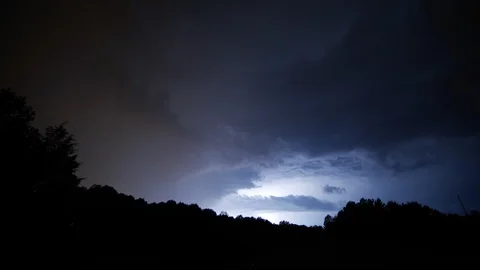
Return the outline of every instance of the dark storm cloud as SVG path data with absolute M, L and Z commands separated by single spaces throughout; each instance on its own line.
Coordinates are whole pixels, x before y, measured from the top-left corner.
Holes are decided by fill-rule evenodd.
M 346 190 L 345 188 L 328 185 L 325 185 L 323 189 L 325 193 L 334 194 L 341 194 L 346 192 Z
M 416 200 L 434 207 L 443 211 L 454 212 L 462 211 L 456 199 L 456 193 L 461 195 L 463 200 L 468 202 L 469 207 L 473 208 L 479 206 L 478 192 L 480 186 L 477 162 L 480 157 L 480 140 L 478 136 L 473 136 L 462 138 L 436 138 L 420 139 L 399 145 L 391 150 L 384 163 L 395 173 L 395 181 L 381 181 L 377 182 L 378 193 L 384 198 L 406 201 Z
M 475 66 L 479 59 L 477 34 L 470 21 L 472 8 L 464 8 L 452 1 L 283 1 L 276 3 L 265 1 L 120 1 L 21 1 L 5 19 L 5 42 L 1 49 L 2 63 L 1 84 L 27 95 L 38 113 L 38 125 L 44 125 L 69 120 L 69 127 L 80 141 L 81 175 L 88 177 L 86 184 L 111 184 L 121 191 L 152 200 L 176 199 L 202 201 L 214 200 L 236 189 L 254 188 L 267 178 L 282 181 L 312 178 L 309 188 L 321 190 L 327 183 L 336 188 L 336 180 L 349 191 L 336 196 L 356 196 L 361 193 L 353 188 L 362 176 L 379 188 L 370 194 L 440 202 L 451 185 L 459 187 L 453 178 L 463 178 L 462 183 L 473 190 L 475 170 L 473 165 L 475 142 L 465 149 L 465 141 L 474 140 L 479 131 L 478 78 Z M 271 199 L 267 201 L 287 205 L 284 199 Z M 423 196 L 428 189 L 435 190 L 437 195 Z M 395 182 L 383 178 L 396 177 Z
M 376 148 L 421 136 L 457 136 L 478 132 L 478 122 L 473 122 L 474 116 L 478 117 L 478 110 L 473 107 L 464 107 L 461 102 L 465 97 L 461 96 L 465 89 L 452 90 L 444 88 L 443 84 L 459 67 L 446 39 L 432 34 L 435 22 L 429 21 L 420 2 L 407 2 L 393 4 L 385 8 L 372 8 L 360 15 L 344 37 L 334 46 L 325 52 L 325 56 L 317 61 L 299 61 L 285 68 L 283 73 L 276 74 L 269 79 L 274 87 L 264 87 L 265 91 L 253 94 L 252 101 L 261 119 L 257 126 L 251 126 L 252 129 L 262 126 L 285 139 L 295 141 L 302 140 L 312 150 L 322 151 L 356 147 L 372 147 Z

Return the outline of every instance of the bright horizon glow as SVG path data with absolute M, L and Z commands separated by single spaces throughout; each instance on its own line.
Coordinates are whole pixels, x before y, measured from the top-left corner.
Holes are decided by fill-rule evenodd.
M 225 195 L 213 204 L 213 209 L 226 212 L 234 216 L 240 215 L 245 216 L 262 217 L 273 223 L 277 223 L 283 220 L 298 224 L 313 225 L 322 225 L 324 217 L 329 214 L 334 216 L 348 200 L 356 201 L 362 197 L 369 197 L 372 192 L 373 187 L 371 182 L 373 173 L 378 174 L 381 170 L 372 159 L 366 159 L 366 151 L 354 151 L 331 154 L 315 157 L 310 157 L 300 153 L 284 155 L 280 155 L 276 157 L 277 164 L 259 168 L 259 177 L 253 180 L 254 188 L 240 188 L 236 192 Z M 277 210 L 269 198 L 274 197 L 286 197 L 291 196 L 309 196 L 322 201 L 338 204 L 338 211 L 330 211 L 314 210 L 306 208 L 302 210 L 300 206 L 285 204 L 277 205 Z M 326 186 L 337 188 L 345 192 L 329 192 L 325 191 Z M 332 161 L 343 158 L 348 161 L 338 165 L 332 165 Z M 360 169 L 353 169 L 357 164 L 361 164 Z
M 322 226 L 324 221 L 325 216 L 330 215 L 336 215 L 336 211 L 325 212 L 315 211 L 294 212 L 280 211 L 273 212 L 261 211 L 232 211 L 230 212 L 226 211 L 229 216 L 236 217 L 241 214 L 244 217 L 260 217 L 267 220 L 273 224 L 277 224 L 281 221 L 287 221 L 291 223 L 299 225 L 314 226 Z

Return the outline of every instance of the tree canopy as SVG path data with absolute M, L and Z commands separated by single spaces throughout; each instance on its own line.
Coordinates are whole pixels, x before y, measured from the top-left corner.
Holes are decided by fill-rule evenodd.
M 9 89 L 1 89 L 0 93 L 1 123 L 1 150 L 2 160 L 4 160 L 2 172 L 15 192 L 23 193 L 34 192 L 39 190 L 66 189 L 78 186 L 82 179 L 75 175 L 80 164 L 77 160 L 77 145 L 74 136 L 68 132 L 64 123 L 47 127 L 42 134 L 33 124 L 35 117 L 35 112 L 26 102 L 26 98 L 17 95 Z

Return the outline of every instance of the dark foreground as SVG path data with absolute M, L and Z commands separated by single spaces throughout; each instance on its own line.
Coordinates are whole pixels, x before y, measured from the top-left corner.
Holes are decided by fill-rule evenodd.
M 21 262 L 51 265 L 98 265 L 113 266 L 130 265 L 135 267 L 151 265 L 171 269 L 188 266 L 206 266 L 227 269 L 238 268 L 319 267 L 323 265 L 394 264 L 436 264 L 455 263 L 459 268 L 462 264 L 473 263 L 479 259 L 479 215 L 462 216 L 442 214 L 434 210 L 416 203 L 402 204 L 391 202 L 386 204 L 378 200 L 362 200 L 358 203 L 350 202 L 333 218 L 325 220 L 325 226 L 308 227 L 289 224 L 275 225 L 263 219 L 225 216 L 197 206 L 173 202 L 148 204 L 143 200 L 117 193 L 113 188 L 105 186 L 95 186 L 89 189 L 78 188 L 64 198 L 54 198 L 44 195 L 32 196 L 28 209 L 24 209 L 17 245 L 17 252 L 33 259 Z

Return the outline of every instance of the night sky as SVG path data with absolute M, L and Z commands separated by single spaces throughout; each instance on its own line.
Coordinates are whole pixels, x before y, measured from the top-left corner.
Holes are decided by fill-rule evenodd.
M 227 212 L 231 215 L 261 216 L 275 222 L 286 220 L 301 224 L 322 224 L 325 215 L 335 213 L 349 201 L 364 197 L 403 202 L 417 201 L 446 212 L 463 212 L 457 198 L 459 193 L 467 209 L 480 209 L 480 119 L 478 62 L 480 46 L 475 1 L 428 1 L 412 0 L 390 1 L 267 1 L 124 1 L 73 1 L 11 1 L 2 7 L 2 34 L 0 87 L 9 88 L 26 97 L 37 113 L 36 125 L 40 127 L 68 121 L 68 128 L 79 141 L 79 159 L 83 164 L 78 176 L 85 177 L 84 185 L 107 184 L 122 192 L 153 201 L 177 200 Z

